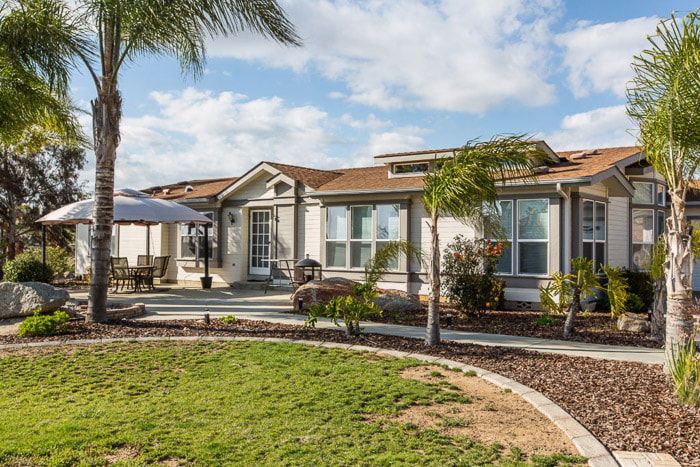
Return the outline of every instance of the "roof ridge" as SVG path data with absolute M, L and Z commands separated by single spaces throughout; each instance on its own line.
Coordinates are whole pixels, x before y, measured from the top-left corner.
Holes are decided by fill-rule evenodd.
M 283 163 L 279 162 L 267 161 L 262 161 L 265 163 L 272 165 L 276 165 L 295 168 L 320 172 L 329 173 L 335 173 L 334 170 L 336 169 L 329 170 L 325 169 L 321 169 L 310 167 Z

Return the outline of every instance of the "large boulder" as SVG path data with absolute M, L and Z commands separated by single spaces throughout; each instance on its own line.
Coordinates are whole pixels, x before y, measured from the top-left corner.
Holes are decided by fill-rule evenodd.
M 0 282 L 0 319 L 4 318 L 28 316 L 32 314 L 37 308 L 44 312 L 49 312 L 54 311 L 64 306 L 70 297 L 67 291 L 52 286 L 48 284 L 37 282 L 25 282 L 21 283 L 5 282 Z
M 348 279 L 337 277 L 332 277 L 321 280 L 314 280 L 300 286 L 295 292 L 292 299 L 295 309 L 299 309 L 300 299 L 302 302 L 302 309 L 307 309 L 317 304 L 325 304 L 332 298 L 336 296 L 343 296 L 352 295 L 352 287 L 355 282 Z
M 416 297 L 404 291 L 390 289 L 388 290 L 380 290 L 380 294 L 374 301 L 375 304 L 385 312 L 391 314 L 404 314 L 420 312 L 422 309 L 420 302 Z
M 650 333 L 650 323 L 647 319 L 647 315 L 645 314 L 626 313 L 617 319 L 617 326 L 619 330 L 643 333 Z

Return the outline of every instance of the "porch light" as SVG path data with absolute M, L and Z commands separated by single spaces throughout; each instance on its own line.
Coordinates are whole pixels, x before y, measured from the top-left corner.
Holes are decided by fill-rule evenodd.
M 231 213 L 229 210 L 228 214 L 228 218 L 231 225 L 235 224 L 235 216 L 232 211 Z

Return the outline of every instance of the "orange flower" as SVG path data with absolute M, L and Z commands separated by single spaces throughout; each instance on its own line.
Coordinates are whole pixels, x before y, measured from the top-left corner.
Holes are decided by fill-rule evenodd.
M 502 248 L 504 246 L 503 242 L 500 242 L 496 245 L 500 248 Z
M 491 305 L 490 302 L 486 302 L 485 306 L 487 307 L 485 308 L 490 308 Z
M 464 257 L 462 257 L 460 258 L 462 263 L 465 263 L 466 262 L 466 258 Z

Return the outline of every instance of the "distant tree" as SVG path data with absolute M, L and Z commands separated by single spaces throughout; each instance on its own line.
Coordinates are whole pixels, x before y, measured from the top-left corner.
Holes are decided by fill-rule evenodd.
M 45 213 L 61 206 L 78 200 L 83 196 L 82 187 L 79 181 L 79 173 L 84 167 L 86 158 L 84 150 L 78 148 L 50 145 L 37 149 L 16 146 L 8 147 L 0 147 L 0 231 L 4 257 L 9 260 L 13 259 L 16 252 L 14 246 L 17 241 L 32 243 L 32 237 L 37 238 L 40 228 L 35 221 Z M 48 231 L 49 239 L 53 244 L 64 247 L 68 246 L 71 239 L 70 230 L 56 226 Z

